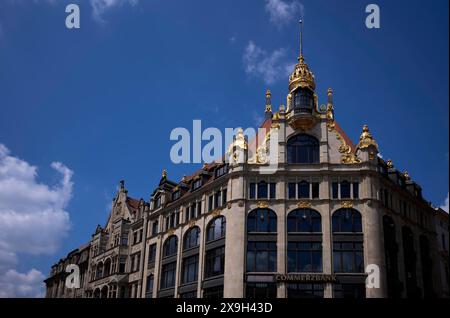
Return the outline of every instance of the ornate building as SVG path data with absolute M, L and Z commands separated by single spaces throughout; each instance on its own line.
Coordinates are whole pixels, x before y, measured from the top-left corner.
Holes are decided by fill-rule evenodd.
M 379 148 L 367 125 L 363 126 L 359 140 L 355 145 L 334 119 L 333 91 L 329 88 L 327 104 L 319 107 L 314 77 L 301 52 L 289 82 L 286 105 L 273 112 L 270 90 L 266 94 L 265 120 L 262 126 L 267 134 L 252 153 L 242 131 L 238 131 L 230 150 L 232 161 L 206 164 L 200 170 L 178 182 L 170 181 L 165 170 L 148 203 L 129 197 L 123 181 L 112 204 L 111 214 L 104 227 L 98 226 L 87 247 L 81 247 L 53 266 L 47 281 L 47 297 L 92 297 L 96 298 L 141 297 L 219 298 L 224 297 L 336 298 L 347 297 L 435 297 L 448 296 L 448 265 L 442 264 L 441 236 L 448 238 L 448 228 L 442 227 L 442 222 L 448 222 L 448 215 L 432 207 L 422 196 L 421 188 L 407 173 L 398 171 L 391 160 L 386 161 L 378 156 Z M 83 265 L 81 288 L 74 291 L 64 288 L 65 266 L 70 263 Z M 270 155 L 278 159 L 277 170 L 272 174 L 260 173 Z M 269 142 L 276 144 L 276 152 L 269 146 Z M 438 237 L 436 225 L 441 226 Z

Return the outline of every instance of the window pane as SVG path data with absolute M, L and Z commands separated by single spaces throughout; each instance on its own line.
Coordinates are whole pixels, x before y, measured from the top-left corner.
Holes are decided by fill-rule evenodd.
M 293 199 L 297 198 L 296 197 L 296 184 L 294 183 L 289 183 L 288 186 L 288 198 Z

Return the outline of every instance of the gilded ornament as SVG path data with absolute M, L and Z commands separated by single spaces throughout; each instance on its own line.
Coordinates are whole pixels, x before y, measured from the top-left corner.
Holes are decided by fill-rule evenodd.
M 258 201 L 257 203 L 257 207 L 260 208 L 267 208 L 269 207 L 269 203 L 266 201 Z
M 372 146 L 375 147 L 377 151 L 379 151 L 378 146 L 378 145 L 375 140 L 370 133 L 368 125 L 364 125 L 363 127 L 363 131 L 359 139 L 358 148 L 360 149 L 364 149 L 370 147 L 368 146 Z
M 393 161 L 390 159 L 389 159 L 386 164 L 387 164 L 387 168 L 392 169 L 394 168 Z
M 350 146 L 346 144 L 346 143 L 343 137 L 336 131 L 336 135 L 337 139 L 341 142 L 341 144 L 338 149 L 338 151 L 342 154 L 341 157 L 341 163 L 346 164 L 353 164 L 360 163 L 361 161 L 352 151 Z
M 406 181 L 407 179 L 407 181 L 411 180 L 411 178 L 408 172 L 409 171 L 405 171 L 403 174 L 403 175 Z
M 353 203 L 350 201 L 342 201 L 341 204 L 341 208 L 351 208 L 353 207 Z
M 301 201 L 297 204 L 298 208 L 310 208 L 311 206 L 311 202 L 307 201 Z

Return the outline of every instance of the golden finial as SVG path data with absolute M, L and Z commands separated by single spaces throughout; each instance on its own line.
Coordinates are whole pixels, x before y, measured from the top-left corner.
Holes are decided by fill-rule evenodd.
M 182 177 L 181 182 L 186 182 L 187 178 L 186 175 L 182 175 L 184 176 Z
M 408 182 L 411 178 L 409 174 L 408 171 L 405 171 L 403 174 L 404 177 Z
M 388 159 L 386 164 L 388 165 L 386 166 L 390 169 L 393 169 L 394 167 L 393 161 L 390 159 Z
M 165 178 L 167 177 L 167 170 L 165 169 L 163 169 L 162 173 L 162 177 Z
M 370 146 L 374 146 L 378 152 L 378 145 L 370 132 L 369 129 L 368 125 L 364 125 L 363 127 L 363 131 L 359 139 L 358 148 L 360 149 L 364 149 L 369 147 Z
M 272 112 L 271 98 L 271 94 L 270 89 L 267 89 L 266 93 L 265 97 L 266 95 L 266 103 L 265 112 L 268 113 Z
M 328 98 L 328 104 L 331 105 L 333 104 L 333 92 L 332 88 L 328 88 L 327 94 Z

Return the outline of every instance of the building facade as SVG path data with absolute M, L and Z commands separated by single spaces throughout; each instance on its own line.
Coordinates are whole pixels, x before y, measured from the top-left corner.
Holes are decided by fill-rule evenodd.
M 129 197 L 123 181 L 113 202 L 110 215 L 105 226 L 98 226 L 88 245 L 73 252 L 52 267 L 51 275 L 46 279 L 47 297 L 74 297 L 119 298 L 125 297 L 182 298 L 276 297 L 283 298 L 375 298 L 448 297 L 448 214 L 431 206 L 422 196 L 422 189 L 407 173 L 398 171 L 391 160 L 386 161 L 379 156 L 379 146 L 365 124 L 358 142 L 354 144 L 334 119 L 333 91 L 329 88 L 327 103 L 319 106 L 314 76 L 301 54 L 290 78 L 286 106 L 281 105 L 277 111 L 273 111 L 270 91 L 266 92 L 265 120 L 261 127 L 264 135 L 248 142 L 242 130 L 238 130 L 225 160 L 204 164 L 203 168 L 177 182 L 169 180 L 166 170 L 148 202 Z M 72 263 L 79 264 L 81 260 L 73 255 L 85 255 L 88 250 L 88 260 L 83 259 L 83 281 L 76 291 L 66 290 L 63 283 L 66 276 L 65 265 Z M 270 158 L 276 158 L 276 168 L 267 170 L 271 164 Z

